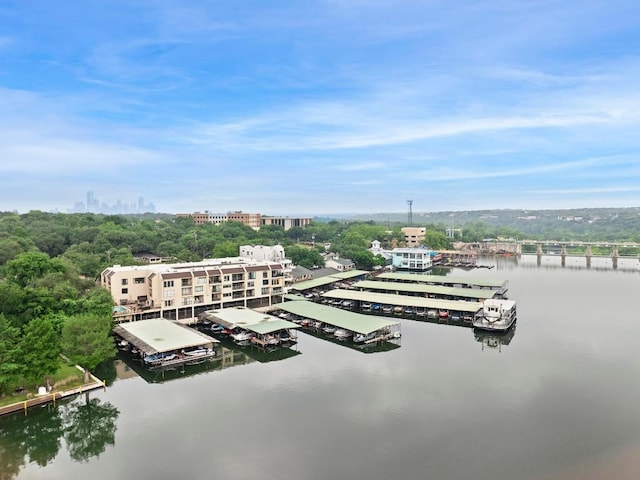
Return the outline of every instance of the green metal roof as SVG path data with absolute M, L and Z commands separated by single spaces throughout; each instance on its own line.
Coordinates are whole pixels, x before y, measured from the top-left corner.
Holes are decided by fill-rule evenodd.
M 380 316 L 365 315 L 309 301 L 294 301 L 277 304 L 276 307 L 288 312 L 335 326 L 341 328 L 366 335 L 390 326 L 400 325 L 398 321 L 392 321 Z
M 266 334 L 275 332 L 281 330 L 299 328 L 295 323 L 284 320 L 277 317 L 242 307 L 235 307 L 215 310 L 209 310 L 204 313 L 204 317 L 229 329 L 240 328 L 260 334 Z
M 322 277 L 295 283 L 291 287 L 291 289 L 297 291 L 302 291 L 315 288 L 333 283 L 341 281 L 339 279 L 328 276 L 324 276 L 326 277 Z
M 437 284 L 447 284 L 452 285 L 456 284 L 492 288 L 505 288 L 507 284 L 506 280 L 479 279 L 475 278 L 445 276 L 439 275 L 426 275 L 411 273 L 385 272 L 377 276 L 377 278 L 413 282 Z
M 164 319 L 150 319 L 124 323 L 120 324 L 114 328 L 114 332 L 139 348 L 146 354 L 150 354 L 162 352 L 168 352 L 196 346 L 201 346 L 216 343 L 219 341 L 198 331 L 177 323 Z
M 349 279 L 368 274 L 368 271 L 360 270 L 351 270 L 349 271 L 341 272 L 309 280 L 299 282 L 292 285 L 291 289 L 298 291 L 302 291 L 315 288 L 337 282 L 343 280 Z
M 332 274 L 329 276 L 333 278 L 344 279 L 348 279 L 364 275 L 371 273 L 370 272 L 362 270 L 351 270 L 347 271 L 334 274 Z
M 392 294 L 367 292 L 361 291 L 336 289 L 327 292 L 321 296 L 325 297 L 346 300 L 353 300 L 363 302 L 377 303 L 383 305 L 418 307 L 454 311 L 476 313 L 482 306 L 481 302 L 458 301 Z
M 416 283 L 395 282 L 387 281 L 376 281 L 364 280 L 353 284 L 354 287 L 369 290 L 383 290 L 395 292 L 401 292 L 424 293 L 425 295 L 429 293 L 438 295 L 479 299 L 484 299 L 493 298 L 497 291 L 486 289 L 480 289 L 453 287 Z

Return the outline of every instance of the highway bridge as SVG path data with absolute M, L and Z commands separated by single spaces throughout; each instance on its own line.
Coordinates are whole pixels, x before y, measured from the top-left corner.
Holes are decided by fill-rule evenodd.
M 545 255 L 558 255 L 562 257 L 562 262 L 567 257 L 586 257 L 588 263 L 592 257 L 608 257 L 613 259 L 615 265 L 618 258 L 640 258 L 640 243 L 634 242 L 588 241 L 568 241 L 546 240 L 516 239 L 486 239 L 478 244 L 480 254 L 503 254 L 520 255 L 527 254 L 540 256 Z

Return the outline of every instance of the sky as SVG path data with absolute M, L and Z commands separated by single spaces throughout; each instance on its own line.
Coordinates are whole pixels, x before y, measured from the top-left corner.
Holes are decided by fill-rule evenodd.
M 84 0 L 80 2 L 5 0 L 0 3 L 0 211 L 66 210 L 92 190 L 101 201 L 133 203 L 141 196 L 163 213 L 240 210 L 271 215 L 404 212 L 412 199 L 414 212 L 501 208 L 534 209 L 640 206 L 640 3 L 626 0 L 441 0 L 231 0 L 207 1 L 185 0 Z

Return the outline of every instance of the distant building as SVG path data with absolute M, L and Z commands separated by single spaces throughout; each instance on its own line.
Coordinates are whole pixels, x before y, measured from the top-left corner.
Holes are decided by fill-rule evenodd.
M 283 273 L 285 277 L 285 286 L 288 288 L 293 282 L 291 274 L 293 268 L 293 264 L 292 260 L 286 258 L 284 248 L 280 245 L 273 246 L 255 245 L 243 245 L 239 247 L 239 255 L 240 257 L 257 261 L 264 261 L 277 262 L 281 264 L 283 268 Z
M 424 271 L 429 269 L 433 266 L 432 258 L 435 252 L 427 248 L 418 247 L 408 248 L 396 248 L 390 251 L 392 258 L 392 264 L 395 268 L 403 270 L 411 270 Z
M 142 254 L 134 255 L 134 259 L 141 262 L 149 264 L 157 264 L 167 262 L 172 260 L 172 257 L 163 257 L 158 255 L 147 253 Z
M 385 264 L 390 265 L 392 262 L 392 255 L 386 250 L 381 247 L 381 242 L 377 240 L 371 241 L 371 246 L 368 250 L 375 256 L 379 256 L 385 259 Z
M 355 264 L 352 260 L 340 258 L 336 256 L 334 257 L 330 257 L 325 259 L 325 268 L 332 268 L 339 271 L 339 272 L 343 272 L 355 269 Z
M 403 227 L 401 230 L 405 238 L 405 242 L 408 247 L 416 247 L 423 244 L 425 240 L 426 232 L 426 227 Z
M 285 231 L 291 228 L 296 227 L 304 228 L 310 224 L 312 220 L 310 217 L 289 217 L 263 216 L 258 213 L 248 213 L 240 211 L 236 211 L 224 213 L 211 213 L 207 211 L 203 213 L 198 212 L 190 213 L 180 213 L 175 215 L 178 217 L 191 217 L 195 224 L 199 225 L 207 223 L 213 223 L 217 225 L 231 221 L 239 222 L 257 231 L 261 226 L 270 225 L 277 225 L 282 227 Z
M 294 227 L 304 228 L 310 224 L 312 220 L 310 217 L 289 217 L 267 216 L 262 216 L 262 225 L 277 225 L 281 227 L 286 231 Z

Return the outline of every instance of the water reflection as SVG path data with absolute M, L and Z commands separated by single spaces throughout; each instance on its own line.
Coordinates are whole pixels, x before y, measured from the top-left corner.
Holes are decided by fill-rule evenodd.
M 166 367 L 147 367 L 136 357 L 125 352 L 120 352 L 115 362 L 118 379 L 122 380 L 139 376 L 149 383 L 162 383 L 167 381 L 224 369 L 236 366 L 246 365 L 255 362 L 265 363 L 282 360 L 299 355 L 300 351 L 296 349 L 279 347 L 271 350 L 266 350 L 252 344 L 244 345 L 239 345 L 227 339 L 221 339 L 220 343 L 215 346 L 215 356 L 177 365 Z
M 72 461 L 85 462 L 103 453 L 107 447 L 115 445 L 116 422 L 119 414 L 118 409 L 108 402 L 104 402 L 96 398 L 90 399 L 88 393 L 73 400 L 64 401 L 55 405 L 49 404 L 41 408 L 30 411 L 28 415 L 15 414 L 4 417 L 0 423 L 0 480 L 15 478 L 28 463 L 44 467 L 53 461 L 58 456 L 63 438 Z
M 506 332 L 491 332 L 478 329 L 473 329 L 475 341 L 482 343 L 482 350 L 492 350 L 500 352 L 503 346 L 509 345 L 515 335 L 517 322 L 517 320 Z
M 327 334 L 317 329 L 309 328 L 299 330 L 302 332 L 317 338 L 355 350 L 365 353 L 373 353 L 390 351 L 398 348 L 401 346 L 400 339 L 393 339 L 365 344 L 366 343 L 355 343 L 349 339 L 340 339 L 331 334 Z

